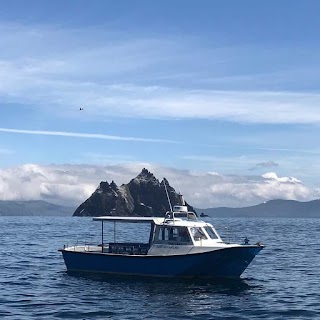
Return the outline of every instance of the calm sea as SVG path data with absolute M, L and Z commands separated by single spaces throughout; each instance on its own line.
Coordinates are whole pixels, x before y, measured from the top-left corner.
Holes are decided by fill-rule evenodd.
M 89 218 L 57 217 L 0 217 L 1 228 L 0 237 L 1 252 L 0 267 L 0 319 L 162 319 L 320 319 L 320 219 L 221 219 L 205 218 L 214 224 L 226 240 L 235 238 L 240 241 L 247 236 L 252 244 L 260 240 L 267 246 L 255 259 L 239 280 L 231 281 L 209 281 L 153 279 L 79 274 L 67 274 L 61 254 L 57 250 L 65 244 L 74 244 L 78 242 L 98 242 L 100 238 L 100 224 Z M 138 235 L 138 229 L 130 229 L 125 236 Z M 105 232 L 113 237 L 112 226 Z M 118 236 L 126 231 L 117 229 Z

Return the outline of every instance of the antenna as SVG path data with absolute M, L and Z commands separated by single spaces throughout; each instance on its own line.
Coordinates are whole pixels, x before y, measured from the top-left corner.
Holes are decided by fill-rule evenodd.
M 170 208 L 171 211 L 173 211 L 172 208 L 169 196 L 166 185 L 165 180 L 164 178 L 163 180 L 165 189 L 168 201 Z
M 179 193 L 181 194 L 180 184 L 178 182 Z
M 185 206 L 185 202 L 182 194 L 181 191 L 179 183 L 178 184 L 179 192 L 178 196 L 180 204 L 180 205 Z
M 186 205 L 182 194 L 180 192 L 178 196 L 179 196 L 180 205 L 185 206 Z

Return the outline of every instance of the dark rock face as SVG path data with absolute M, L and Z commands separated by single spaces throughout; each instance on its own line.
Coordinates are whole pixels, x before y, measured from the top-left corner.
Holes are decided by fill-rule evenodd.
M 170 200 L 172 206 L 180 203 L 179 195 L 169 184 L 165 178 L 160 182 L 154 175 L 144 168 L 138 176 L 130 181 L 128 184 L 124 184 L 118 187 L 113 180 L 110 184 L 107 182 L 101 182 L 99 186 L 93 194 L 83 203 L 77 208 L 73 215 L 76 216 L 102 216 L 106 215 L 115 216 L 164 216 L 166 212 L 170 210 L 164 185 L 166 185 Z M 194 211 L 193 207 L 187 204 L 189 211 Z

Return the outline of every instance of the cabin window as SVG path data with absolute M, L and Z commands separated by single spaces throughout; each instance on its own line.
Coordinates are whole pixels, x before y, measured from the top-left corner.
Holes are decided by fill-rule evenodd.
M 205 229 L 205 230 L 211 239 L 219 239 L 217 235 L 211 227 L 207 226 L 203 228 Z
M 191 233 L 195 241 L 199 241 L 204 239 L 208 239 L 207 238 L 205 234 L 201 228 L 199 227 L 193 227 L 189 230 L 191 230 Z
M 178 241 L 181 242 L 186 242 L 186 243 L 191 241 L 188 229 L 187 227 L 179 227 L 178 230 Z
M 174 227 L 162 226 L 158 228 L 157 227 L 155 238 L 155 243 L 163 243 L 165 242 L 178 244 L 185 243 L 183 244 L 188 243 L 191 241 L 189 233 L 187 227 Z

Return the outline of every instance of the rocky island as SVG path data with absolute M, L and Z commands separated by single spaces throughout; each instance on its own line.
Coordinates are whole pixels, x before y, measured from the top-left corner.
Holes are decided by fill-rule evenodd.
M 171 205 L 179 204 L 179 195 L 169 183 L 167 179 L 163 178 L 161 182 L 150 172 L 144 168 L 138 176 L 133 179 L 127 184 L 123 184 L 118 187 L 113 180 L 110 184 L 106 181 L 102 181 L 99 186 L 90 197 L 75 210 L 73 216 L 102 216 L 106 215 L 113 216 L 156 216 L 160 217 L 164 216 L 166 212 L 170 210 L 170 205 L 169 205 L 165 187 L 166 186 L 170 200 Z M 186 203 L 188 210 L 195 211 L 192 206 Z

